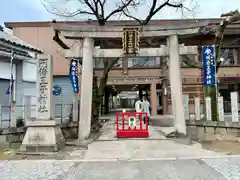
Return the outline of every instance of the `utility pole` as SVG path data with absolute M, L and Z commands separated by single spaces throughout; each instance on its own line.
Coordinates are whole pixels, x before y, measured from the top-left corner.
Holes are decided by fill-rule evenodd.
M 14 109 L 13 102 L 13 64 L 14 54 L 13 50 L 11 50 L 10 61 L 10 78 L 9 93 L 9 97 L 10 113 L 10 117 L 11 127 L 16 127 L 16 118 L 13 118 L 13 109 L 14 111 L 13 107 Z

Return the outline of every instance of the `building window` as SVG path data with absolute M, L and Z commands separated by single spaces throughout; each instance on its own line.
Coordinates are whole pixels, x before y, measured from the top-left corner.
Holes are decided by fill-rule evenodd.
M 132 57 L 134 58 L 129 58 L 128 61 L 128 67 L 131 68 L 149 68 L 160 67 L 161 63 L 161 58 L 159 57 Z
M 122 68 L 122 59 L 119 59 L 113 66 L 112 68 Z
M 222 48 L 220 51 L 220 57 L 224 59 L 224 61 L 220 64 L 223 66 L 228 66 L 235 65 L 235 62 L 237 62 L 237 51 L 236 49 Z
M 192 60 L 195 61 L 199 61 L 198 56 L 196 55 L 184 55 L 186 56 Z M 186 64 L 185 64 L 183 60 L 184 56 L 180 56 L 180 63 L 181 67 L 190 67 Z
M 95 68 L 104 68 L 103 58 L 95 58 Z
M 95 58 L 95 68 L 104 68 L 104 59 L 102 58 Z M 122 61 L 120 58 L 113 66 L 112 68 L 121 68 L 122 66 Z M 108 58 L 109 60 L 111 59 L 109 58 Z
M 239 98 L 240 92 L 240 84 L 235 84 L 235 83 L 233 84 L 220 84 L 219 87 L 219 92 L 220 96 L 222 96 L 224 100 L 224 112 L 229 113 L 231 112 L 231 92 L 233 92 L 237 91 L 238 93 L 238 103 L 240 100 L 240 96 Z

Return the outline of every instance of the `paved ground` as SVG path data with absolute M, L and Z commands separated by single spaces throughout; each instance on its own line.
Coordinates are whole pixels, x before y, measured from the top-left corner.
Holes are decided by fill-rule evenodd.
M 209 159 L 205 159 L 204 162 L 206 163 L 212 168 L 218 172 L 219 172 L 228 180 L 240 180 L 240 156 L 237 158 L 221 158 Z
M 71 161 L 59 161 L 55 160 L 35 161 L 0 161 L 0 179 L 3 180 L 72 180 L 150 180 L 148 179 L 155 180 L 240 180 L 240 158 L 233 157 L 231 158 L 203 159 L 173 160 L 135 161 L 97 161 L 93 162 Z
M 199 144 L 185 145 L 165 138 L 158 127 L 150 127 L 150 136 L 148 140 L 144 139 L 133 139 L 129 140 L 117 139 L 115 136 L 115 126 L 113 121 L 108 121 L 101 130 L 101 135 L 96 141 L 89 145 L 88 150 L 73 148 L 70 152 L 60 154 L 60 158 L 65 160 L 42 160 L 32 161 L 28 160 L 16 161 L 0 161 L 0 179 L 3 180 L 89 180 L 165 180 L 240 180 L 240 156 L 228 156 L 222 153 L 218 153 L 202 149 Z M 42 158 L 50 159 L 45 157 Z
M 190 145 L 186 145 L 172 140 L 167 139 L 163 134 L 158 127 L 149 127 L 150 137 L 146 139 L 117 139 L 115 136 L 115 126 L 114 121 L 108 121 L 104 126 L 101 131 L 101 136 L 95 141 L 89 145 L 87 150 L 78 148 L 67 148 L 62 152 L 58 153 L 56 156 L 42 157 L 39 158 L 43 159 L 48 159 L 71 160 L 84 160 L 88 161 L 97 160 L 103 161 L 124 160 L 145 160 L 166 159 L 191 158 L 216 157 L 220 157 L 226 154 L 224 153 L 219 153 L 208 150 L 203 149 L 200 144 L 196 143 Z M 27 159 L 35 159 L 35 157 L 27 157 Z
M 117 139 L 115 136 L 115 126 L 114 121 L 108 121 L 104 126 L 101 131 L 101 135 L 98 140 L 93 143 L 89 145 L 88 149 L 85 153 L 83 159 L 88 160 L 92 160 L 97 159 L 101 160 L 103 159 L 107 160 L 118 159 L 145 159 L 168 158 L 174 158 L 183 157 L 194 158 L 219 156 L 223 154 L 218 153 L 211 151 L 205 150 L 201 148 L 200 144 L 196 143 L 197 144 L 187 145 L 181 144 L 168 139 L 164 136 L 159 127 L 149 127 L 150 137 L 146 139 L 130 139 L 132 140 Z M 76 156 L 73 158 L 76 159 Z

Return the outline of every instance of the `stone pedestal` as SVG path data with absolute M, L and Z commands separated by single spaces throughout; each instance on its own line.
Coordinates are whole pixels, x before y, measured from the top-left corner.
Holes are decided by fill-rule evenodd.
M 57 125 L 55 120 L 34 120 L 36 121 L 31 121 L 27 122 L 27 127 L 28 127 L 21 146 L 20 149 L 21 152 L 56 152 L 61 148 L 64 146 L 65 141 L 59 124 L 58 123 Z
M 60 147 L 64 145 L 64 138 L 60 126 L 54 119 L 55 110 L 53 101 L 52 96 L 52 82 L 53 84 L 52 75 L 52 56 L 44 56 L 37 59 L 37 79 L 36 86 L 37 92 L 36 115 L 36 120 L 32 121 L 26 121 L 27 130 L 20 148 L 20 151 L 29 153 L 30 152 L 54 152 L 59 151 Z

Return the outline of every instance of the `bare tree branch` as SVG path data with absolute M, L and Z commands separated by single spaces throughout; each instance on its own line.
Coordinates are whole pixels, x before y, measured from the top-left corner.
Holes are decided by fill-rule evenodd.
M 128 7 L 132 5 L 133 6 L 135 6 L 139 3 L 134 0 L 126 0 L 126 2 L 123 1 L 125 0 L 120 0 L 122 1 L 121 5 L 120 5 L 110 13 L 108 13 L 110 14 L 106 16 L 105 21 L 106 21 L 111 17 L 116 14 L 121 13 Z
M 220 50 L 222 46 L 224 35 L 224 31 L 228 25 L 240 20 L 240 14 L 238 10 L 235 11 L 232 11 L 221 15 L 221 17 L 223 17 L 222 21 L 221 21 L 220 25 L 215 34 L 215 38 L 214 42 L 215 48 L 215 53 L 216 67 L 217 72 L 221 64 L 220 57 Z
M 182 60 L 187 66 L 191 67 L 198 68 L 202 69 L 203 67 L 201 62 L 200 61 L 196 61 L 196 60 L 191 58 L 190 56 L 186 55 L 182 55 Z
M 41 0 L 41 3 L 48 12 L 61 17 L 67 17 L 65 18 L 74 17 L 80 15 L 80 14 L 95 15 L 93 12 L 88 11 L 79 9 L 72 11 L 68 11 L 67 9 L 61 10 L 60 10 L 57 8 L 53 6 L 52 7 L 50 3 L 46 3 L 45 0 Z
M 134 7 L 138 5 L 140 1 L 141 0 L 111 0 L 111 2 L 116 1 L 116 8 L 111 10 L 110 11 L 108 15 L 105 15 L 108 8 L 105 7 L 107 3 L 107 0 L 63 0 L 59 0 L 55 2 L 48 2 L 48 0 L 41 0 L 42 4 L 48 12 L 49 12 L 58 16 L 63 17 L 67 17 L 67 18 L 71 17 L 75 17 L 81 15 L 89 15 L 95 17 L 100 25 L 102 26 L 112 17 L 116 15 L 121 13 L 128 7 Z M 70 11 L 67 7 L 67 4 L 75 2 L 76 1 L 77 5 L 71 5 Z M 58 5 L 63 5 L 63 8 L 57 8 Z M 76 6 L 80 8 L 75 8 L 75 7 Z M 108 1 L 110 4 L 110 0 Z M 75 9 L 73 10 L 74 7 Z
M 84 2 L 90 9 L 95 15 L 99 13 L 98 12 L 96 8 L 94 9 L 93 5 L 88 1 L 90 0 L 84 0 Z M 96 5 L 96 3 L 93 4 Z
M 100 81 L 99 90 L 99 96 L 103 97 L 104 93 L 104 90 L 107 83 L 108 78 L 108 74 L 110 70 L 113 66 L 119 59 L 120 58 L 114 58 L 110 60 L 109 59 L 105 59 L 103 60 L 104 64 L 104 68 L 102 77 Z
M 215 52 L 216 68 L 217 73 L 219 69 L 222 62 L 221 60 L 220 62 L 220 51 L 223 45 L 224 31 L 228 25 L 229 25 L 235 22 L 240 21 L 240 14 L 238 10 L 234 11 L 232 11 L 221 15 L 222 19 L 218 28 L 214 30 L 214 29 L 207 27 L 206 26 L 203 30 L 204 34 L 209 33 L 215 33 L 214 46 L 215 44 Z M 202 68 L 202 63 L 200 62 L 195 61 L 189 58 L 188 56 L 184 55 L 183 56 L 183 62 L 189 66 L 192 67 Z M 237 40 L 234 40 L 232 43 Z
M 136 17 L 132 15 L 131 14 L 127 8 L 126 8 L 122 11 L 125 16 L 137 21 L 140 25 L 147 25 L 149 22 L 153 17 L 155 15 L 159 12 L 165 7 L 169 7 L 179 9 L 187 9 L 185 10 L 192 11 L 189 8 L 184 6 L 183 3 L 173 3 L 169 0 L 167 0 L 159 5 L 158 4 L 159 0 L 152 0 L 152 4 L 150 8 L 149 12 L 145 19 L 146 20 L 141 20 L 141 19 Z

